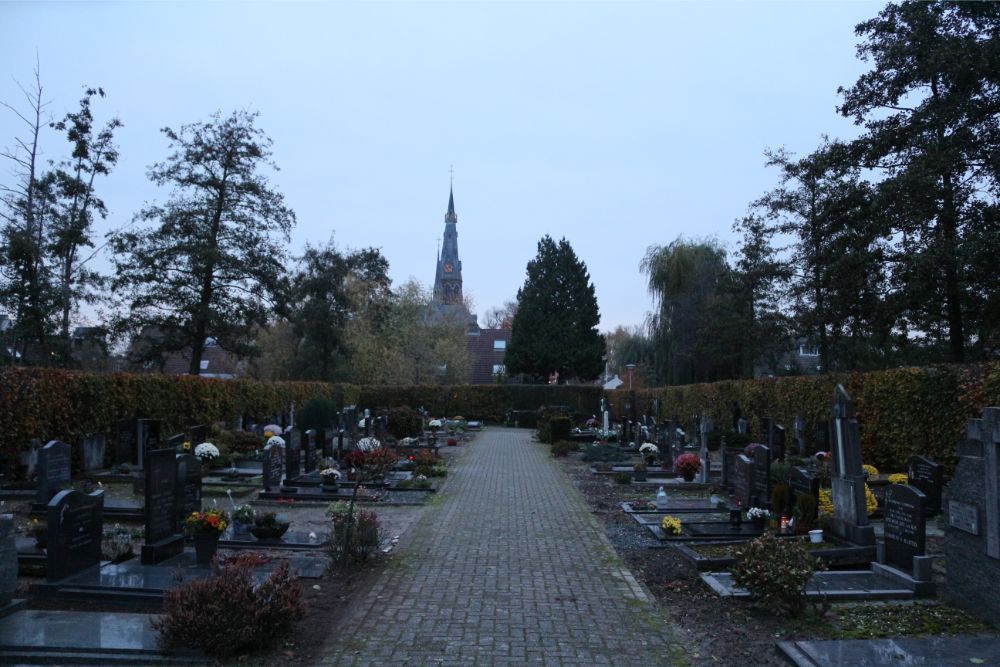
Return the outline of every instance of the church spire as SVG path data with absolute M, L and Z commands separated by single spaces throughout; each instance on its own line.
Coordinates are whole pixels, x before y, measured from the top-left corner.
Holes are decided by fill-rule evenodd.
M 455 213 L 453 193 L 453 186 L 450 186 L 449 194 L 449 198 L 448 209 L 445 218 L 445 223 L 452 222 L 457 223 L 457 214 Z

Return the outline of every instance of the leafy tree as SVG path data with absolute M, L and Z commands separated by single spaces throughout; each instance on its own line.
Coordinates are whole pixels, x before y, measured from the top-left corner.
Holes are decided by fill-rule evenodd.
M 255 327 L 263 325 L 279 290 L 285 253 L 275 234 L 287 242 L 295 217 L 282 198 L 259 172 L 262 166 L 275 166 L 270 160 L 270 139 L 255 125 L 257 114 L 238 110 L 226 117 L 217 112 L 209 122 L 184 125 L 179 131 L 163 128 L 174 152 L 165 161 L 150 168 L 149 176 L 155 184 L 174 188 L 168 203 L 146 207 L 137 216 L 137 220 L 155 223 L 149 228 L 116 234 L 112 240 L 116 271 L 113 287 L 129 310 L 116 318 L 115 329 L 121 332 L 144 332 L 145 344 L 142 356 L 150 361 L 170 352 L 190 351 L 189 374 L 198 375 L 207 337 L 214 337 L 220 347 L 242 356 L 253 352 L 252 335 Z
M 602 358 L 605 348 L 604 337 L 598 333 L 599 313 L 594 287 L 585 265 L 576 255 L 566 238 L 557 243 L 545 235 L 539 242 L 537 256 L 527 264 L 527 278 L 517 294 L 517 310 L 512 323 L 511 342 L 504 357 L 508 374 L 522 373 L 534 380 L 545 380 L 554 370 L 563 379 L 594 380 L 603 371 Z
M 614 331 L 605 334 L 606 344 L 606 367 L 621 378 L 627 378 L 627 365 L 635 364 L 632 375 L 634 387 L 655 386 L 656 380 L 654 363 L 655 359 L 655 349 L 651 340 L 644 332 L 641 327 L 627 327 L 618 326 Z
M 908 2 L 887 5 L 875 18 L 857 25 L 856 34 L 865 40 L 858 46 L 858 56 L 874 66 L 850 87 L 840 89 L 844 100 L 839 112 L 866 129 L 855 145 L 863 165 L 885 176 L 881 189 L 894 195 L 884 200 L 894 222 L 893 235 L 898 262 L 896 283 L 902 292 L 907 318 L 917 331 L 933 336 L 940 330 L 952 361 L 963 361 L 969 341 L 969 317 L 986 316 L 984 330 L 996 332 L 989 291 L 974 283 L 983 256 L 998 249 L 995 235 L 984 237 L 976 233 L 984 221 L 990 228 L 996 200 L 984 197 L 985 192 L 996 196 L 1000 130 L 996 119 L 1000 41 L 1000 6 L 994 3 Z

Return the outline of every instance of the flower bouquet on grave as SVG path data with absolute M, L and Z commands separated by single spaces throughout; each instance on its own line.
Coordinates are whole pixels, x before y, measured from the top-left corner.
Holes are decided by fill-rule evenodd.
M 37 518 L 32 518 L 27 527 L 27 534 L 36 541 L 36 546 L 40 549 L 45 549 L 47 546 L 48 530 L 47 522 L 40 520 Z
M 229 519 L 225 512 L 217 508 L 202 512 L 192 512 L 184 521 L 185 532 L 193 537 L 196 554 L 196 564 L 201 565 L 209 565 L 218 547 L 219 538 L 229 524 Z
M 702 464 L 700 457 L 696 454 L 692 452 L 687 452 L 677 457 L 674 462 L 674 470 L 682 475 L 685 481 L 692 481 L 697 473 L 701 470 Z
M 677 536 L 681 535 L 682 529 L 682 523 L 680 519 L 674 516 L 666 515 L 661 522 L 661 529 L 669 536 Z
M 220 456 L 220 451 L 215 445 L 209 442 L 203 442 L 196 446 L 194 450 L 194 456 L 198 458 L 202 465 L 202 472 L 207 473 L 211 468 L 213 461 Z
M 648 465 L 653 465 L 659 452 L 659 448 L 655 444 L 646 442 L 639 447 L 639 452 L 643 457 Z
M 275 445 L 284 447 L 286 444 L 285 440 L 281 437 L 277 435 L 272 435 L 267 438 L 265 445 Z
M 248 504 L 242 504 L 235 507 L 232 516 L 234 532 L 237 535 L 245 535 L 249 533 L 250 527 L 253 524 L 256 512 L 253 506 Z
M 336 468 L 331 466 L 321 469 L 320 473 L 321 483 L 324 490 L 336 492 L 341 475 L 340 471 Z
M 285 515 L 281 515 L 273 512 L 269 512 L 256 515 L 250 532 L 259 540 L 280 538 L 289 528 L 290 522 Z
M 756 529 L 763 530 L 766 523 L 770 520 L 771 516 L 770 511 L 764 508 L 756 507 L 752 507 L 746 513 L 747 517 L 754 525 Z
M 134 555 L 133 550 L 133 536 L 131 530 L 116 523 L 112 529 L 103 530 L 102 536 L 101 547 L 102 557 L 114 563 L 119 563 L 129 559 Z

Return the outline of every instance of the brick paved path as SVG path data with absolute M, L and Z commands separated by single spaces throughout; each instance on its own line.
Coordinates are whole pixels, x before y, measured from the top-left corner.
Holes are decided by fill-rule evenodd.
M 343 666 L 414 665 L 473 665 L 510 666 L 530 664 L 569 666 L 686 664 L 643 589 L 618 559 L 599 525 L 566 475 L 549 456 L 547 447 L 531 441 L 531 431 L 520 429 L 493 429 L 480 434 L 467 452 L 453 464 L 440 503 L 425 512 L 412 537 L 328 643 L 326 655 L 318 664 Z

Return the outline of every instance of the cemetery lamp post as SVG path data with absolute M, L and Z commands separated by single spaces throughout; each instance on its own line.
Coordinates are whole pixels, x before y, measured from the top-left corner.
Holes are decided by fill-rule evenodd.
M 633 390 L 632 389 L 632 375 L 633 371 L 636 366 L 634 363 L 625 364 L 628 371 L 629 379 L 629 391 Z

